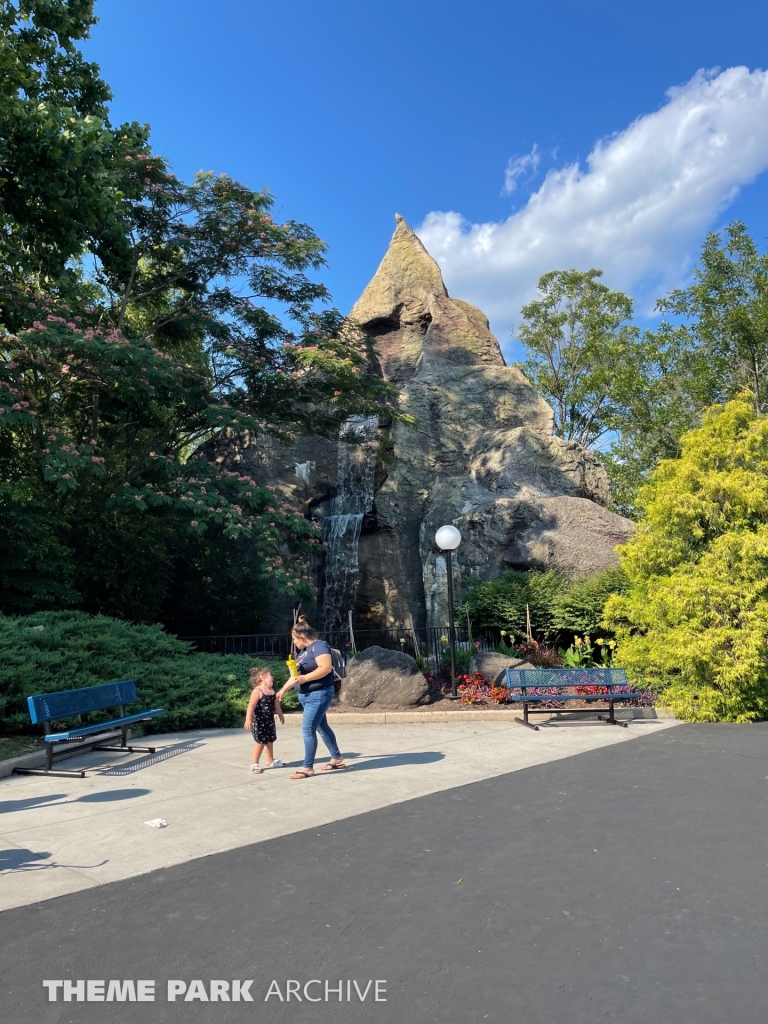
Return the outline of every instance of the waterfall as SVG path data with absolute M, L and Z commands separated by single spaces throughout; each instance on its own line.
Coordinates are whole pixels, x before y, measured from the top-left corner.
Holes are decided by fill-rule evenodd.
M 341 425 L 339 435 L 337 493 L 332 503 L 331 514 L 319 521 L 326 548 L 325 588 L 323 601 L 324 613 L 324 626 L 326 634 L 337 627 L 340 614 L 353 606 L 359 579 L 358 544 L 364 514 L 372 510 L 373 504 L 375 462 L 375 443 L 378 425 L 378 416 L 351 416 Z

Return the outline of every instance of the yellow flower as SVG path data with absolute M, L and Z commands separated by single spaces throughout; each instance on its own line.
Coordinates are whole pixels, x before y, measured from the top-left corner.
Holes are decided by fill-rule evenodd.
M 579 637 L 575 637 L 575 646 L 579 648 L 581 647 L 583 642 L 581 638 Z
M 508 634 L 508 632 L 504 630 L 501 630 L 500 633 L 501 636 L 507 636 Z
M 609 648 L 614 649 L 617 645 L 616 641 L 611 639 L 608 643 Z
M 447 643 L 448 642 L 448 638 L 444 635 L 440 637 L 440 641 L 443 643 Z
M 602 646 L 605 642 L 603 638 L 598 638 L 595 642 L 597 643 L 595 644 Z

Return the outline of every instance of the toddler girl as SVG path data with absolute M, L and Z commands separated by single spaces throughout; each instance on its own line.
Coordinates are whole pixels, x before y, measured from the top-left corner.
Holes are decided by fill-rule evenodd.
M 269 670 L 264 668 L 253 668 L 250 672 L 250 681 L 252 692 L 248 705 L 244 727 L 251 730 L 255 742 L 251 772 L 258 774 L 263 773 L 258 761 L 265 746 L 269 760 L 264 768 L 277 768 L 283 766 L 283 761 L 274 759 L 273 744 L 277 737 L 274 719 L 276 714 L 283 725 L 285 720 L 281 706 L 277 700 L 273 685 L 273 678 Z

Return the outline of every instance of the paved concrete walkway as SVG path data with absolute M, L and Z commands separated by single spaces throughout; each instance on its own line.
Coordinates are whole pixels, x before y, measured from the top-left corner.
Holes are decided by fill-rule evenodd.
M 0 910 L 18 907 L 256 843 L 426 795 L 658 733 L 676 724 L 670 720 L 638 720 L 623 729 L 592 721 L 567 720 L 546 725 L 537 733 L 503 721 L 472 721 L 338 726 L 338 737 L 349 766 L 345 772 L 321 773 L 307 781 L 289 780 L 290 771 L 301 763 L 303 747 L 299 728 L 280 729 L 276 752 L 289 767 L 255 776 L 249 773 L 251 738 L 242 730 L 188 732 L 152 738 L 160 750 L 154 755 L 117 755 L 95 752 L 64 761 L 62 768 L 90 767 L 86 779 L 16 776 L 0 780 Z M 169 827 L 155 830 L 144 822 L 164 818 Z

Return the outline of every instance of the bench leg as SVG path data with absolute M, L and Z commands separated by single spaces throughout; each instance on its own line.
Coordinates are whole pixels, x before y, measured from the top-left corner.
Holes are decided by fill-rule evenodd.
M 70 778 L 85 778 L 85 770 L 79 770 L 70 771 L 62 770 L 53 770 L 53 744 L 46 744 L 46 763 L 44 768 L 31 768 L 27 769 L 19 767 L 14 767 L 13 774 L 18 775 L 27 775 L 48 776 Z
M 528 705 L 525 701 L 523 704 L 523 718 L 516 717 L 513 721 L 523 725 L 535 731 L 539 731 L 539 726 L 529 721 L 528 710 Z
M 99 751 L 107 751 L 128 752 L 132 753 L 137 752 L 147 752 L 152 753 L 156 752 L 156 748 L 154 747 L 112 745 L 94 745 L 91 749 Z
M 628 724 L 622 721 L 618 721 L 615 717 L 614 701 L 609 699 L 609 714 L 607 719 L 603 719 L 602 715 L 598 715 L 598 719 L 605 721 L 606 724 L 612 724 L 621 727 L 627 728 Z
M 91 749 L 102 751 L 111 751 L 128 752 L 132 753 L 137 752 L 141 752 L 156 753 L 156 747 L 148 747 L 128 745 L 127 726 L 121 726 L 121 746 L 111 745 L 96 745 Z

